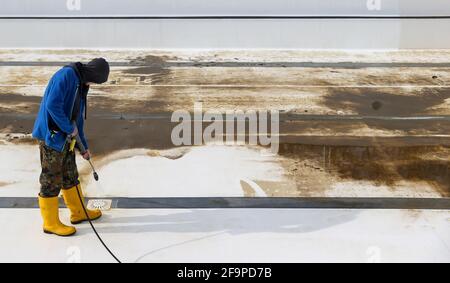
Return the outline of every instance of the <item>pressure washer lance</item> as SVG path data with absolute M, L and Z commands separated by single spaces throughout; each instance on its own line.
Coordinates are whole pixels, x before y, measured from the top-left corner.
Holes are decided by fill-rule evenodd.
M 79 190 L 77 188 L 77 193 L 82 207 L 84 212 L 91 227 L 97 237 L 101 243 L 107 251 L 118 263 L 122 263 L 114 254 L 108 247 L 98 233 L 89 216 L 82 197 Z M 83 155 L 87 151 L 84 146 L 79 136 L 79 134 L 75 135 L 77 136 L 69 136 L 68 139 L 70 142 L 70 147 L 69 149 L 72 153 L 75 149 L 75 146 L 78 145 L 78 149 L 79 149 L 81 154 Z M 89 157 L 88 159 L 89 163 L 93 171 L 93 174 L 94 178 L 97 182 L 99 181 L 99 177 Z M 74 121 L 73 125 L 76 127 L 76 123 Z
M 81 154 L 83 155 L 85 154 L 87 150 L 85 149 L 84 145 L 81 140 L 79 134 L 75 135 L 77 136 L 71 138 L 70 145 L 70 151 L 73 152 L 75 148 L 75 145 L 78 145 L 78 149 L 79 149 Z M 93 176 L 95 180 L 95 181 L 99 181 L 99 176 L 95 169 L 91 160 L 89 156 L 87 160 L 88 161 L 93 171 Z

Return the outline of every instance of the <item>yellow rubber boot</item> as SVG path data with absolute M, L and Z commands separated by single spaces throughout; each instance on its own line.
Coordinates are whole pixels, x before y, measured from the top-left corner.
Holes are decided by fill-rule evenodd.
M 71 211 L 71 223 L 75 225 L 75 224 L 79 224 L 83 222 L 89 220 L 85 213 L 83 209 L 83 205 L 86 207 L 84 201 L 84 197 L 79 185 L 63 191 L 63 197 L 65 201 L 66 205 Z M 101 210 L 89 210 L 86 208 L 86 210 L 90 219 L 93 220 L 99 219 L 102 215 Z M 84 202 L 80 202 L 78 191 L 83 201 Z
M 39 204 L 44 224 L 43 225 L 43 229 L 44 233 L 50 234 L 54 234 L 60 236 L 64 236 L 64 237 L 73 235 L 76 233 L 76 229 L 73 227 L 67 226 L 62 223 L 59 218 L 59 206 L 58 197 L 47 198 L 43 198 L 39 196 Z

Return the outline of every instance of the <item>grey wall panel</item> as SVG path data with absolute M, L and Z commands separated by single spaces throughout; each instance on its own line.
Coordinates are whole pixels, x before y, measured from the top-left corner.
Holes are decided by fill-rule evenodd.
M 257 16 L 266 16 L 313 15 L 317 16 L 332 15 L 399 15 L 404 16 L 429 15 L 450 15 L 450 0 L 444 0 L 37 0 L 0 0 L 0 16 L 116 16 L 120 15 L 127 16 L 240 16 L 244 15 Z
M 123 20 L 97 20 L 93 19 L 61 20 L 0 20 L 0 47 L 5 48 L 25 47 L 42 48 L 145 48 L 168 49 L 190 48 L 227 49 L 255 48 L 268 49 L 425 49 L 450 48 L 450 38 L 447 34 L 450 26 L 450 19 L 384 20 L 367 19 L 311 20 L 288 20 L 284 19 L 262 20 L 216 20 L 194 20 L 190 19 L 174 20 Z

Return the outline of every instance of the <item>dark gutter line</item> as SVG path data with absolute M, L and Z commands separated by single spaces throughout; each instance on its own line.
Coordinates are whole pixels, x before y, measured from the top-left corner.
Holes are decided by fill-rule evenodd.
M 377 68 L 450 68 L 450 62 L 434 63 L 417 63 L 388 62 L 384 63 L 348 62 L 336 62 L 332 63 L 322 62 L 254 62 L 234 61 L 214 62 L 210 61 L 188 62 L 172 62 L 167 62 L 162 63 L 128 62 L 110 62 L 111 67 L 127 67 L 134 68 L 153 67 L 168 68 L 173 67 L 186 68 L 205 67 L 203 68 L 212 67 L 234 68 L 245 67 L 274 68 L 325 68 L 348 69 Z M 66 65 L 71 62 L 55 61 L 48 61 L 44 62 L 38 61 L 0 61 L 0 67 L 58 67 Z
M 118 198 L 108 198 L 112 200 L 112 208 L 119 209 L 411 209 L 434 210 L 450 210 L 450 198 L 388 198 L 330 197 L 309 197 L 305 198 L 277 197 L 265 197 L 261 198 L 243 197 L 195 197 L 129 198 L 116 197 Z M 25 209 L 38 208 L 37 199 L 30 197 L 0 197 L 0 208 L 5 209 Z M 59 206 L 64 207 L 62 199 Z
M 348 19 L 450 19 L 450 15 L 424 16 L 378 16 L 373 16 L 0 16 L 0 20 L 46 20 L 79 19 L 106 20 L 142 20 L 181 20 L 185 19 L 200 20 L 208 20 L 215 19 L 219 20 L 250 19 L 248 20 L 255 19 L 267 20 L 278 19 Z
M 281 112 L 279 118 L 280 122 L 314 121 L 387 121 L 406 122 L 408 123 L 412 121 L 423 122 L 450 122 L 450 115 L 441 115 L 417 116 L 413 117 L 409 116 L 376 116 L 354 115 L 319 115 L 299 114 L 285 113 Z M 91 117 L 100 120 L 126 120 L 130 121 L 137 120 L 165 120 L 169 121 L 172 117 L 171 113 L 140 114 L 139 114 L 128 113 L 124 114 L 92 114 Z M 21 120 L 31 120 L 35 119 L 35 114 L 0 113 L 0 118 L 7 118 Z M 222 115 L 222 119 L 218 119 L 217 121 L 232 121 L 227 119 L 225 115 Z M 240 119 L 233 119 L 236 121 L 243 121 Z

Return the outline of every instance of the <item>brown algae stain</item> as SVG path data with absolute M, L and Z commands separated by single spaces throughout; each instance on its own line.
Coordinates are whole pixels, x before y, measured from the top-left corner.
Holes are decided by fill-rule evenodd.
M 255 197 L 256 195 L 252 187 L 246 182 L 241 180 L 240 183 L 242 189 L 245 197 Z
M 133 64 L 142 65 L 142 67 L 133 68 L 129 69 L 123 71 L 124 74 L 137 75 L 144 75 L 144 77 L 139 77 L 138 80 L 143 81 L 145 80 L 145 76 L 149 76 L 152 78 L 152 82 L 154 83 L 159 81 L 158 78 L 162 78 L 170 73 L 170 70 L 166 67 L 166 63 L 167 57 L 161 57 L 149 55 L 145 57 L 139 57 L 130 61 Z
M 304 168 L 309 162 L 319 173 L 322 169 L 329 175 L 348 180 L 369 181 L 377 185 L 386 185 L 394 189 L 396 184 L 402 181 L 425 182 L 436 189 L 444 198 L 450 196 L 450 148 L 441 146 L 342 146 L 287 144 L 283 144 L 280 149 L 280 155 L 297 159 L 298 164 L 295 169 Z M 437 158 L 442 157 L 443 153 L 447 158 Z
M 431 108 L 445 103 L 446 99 L 450 99 L 450 93 L 449 89 L 430 89 L 425 88 L 420 90 L 419 93 L 412 93 L 409 95 L 399 95 L 386 91 L 382 91 L 380 86 L 380 90 L 365 88 L 352 89 L 346 88 L 338 89 L 330 89 L 328 94 L 324 98 L 322 102 L 328 108 L 338 111 L 350 111 L 362 115 L 377 115 L 375 116 L 392 115 L 407 116 L 412 115 L 427 114 Z
M 13 183 L 4 182 L 0 181 L 0 187 L 3 187 L 13 184 Z

